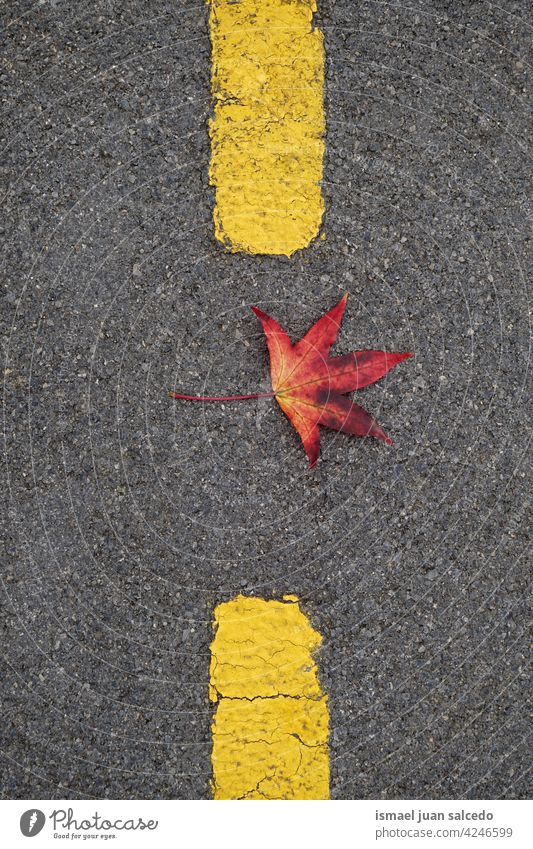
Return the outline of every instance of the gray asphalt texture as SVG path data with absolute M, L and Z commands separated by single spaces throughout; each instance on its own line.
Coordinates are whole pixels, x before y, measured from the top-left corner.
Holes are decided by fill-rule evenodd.
M 3 6 L 5 54 L 2 76 L 2 171 L 6 182 L 2 236 L 5 482 L 3 490 L 1 793 L 4 798 L 209 798 L 211 707 L 206 697 L 213 606 L 240 593 L 276 598 L 294 592 L 324 638 L 319 660 L 321 681 L 330 698 L 332 798 L 523 798 L 529 794 L 527 529 L 530 416 L 526 392 L 531 340 L 527 290 L 530 117 L 527 84 L 532 28 L 528 1 L 395 3 L 322 0 L 317 20 L 327 36 L 325 238 L 290 259 L 226 254 L 211 234 L 213 195 L 207 181 L 210 56 L 206 6 L 201 2 L 24 2 Z M 166 391 L 221 394 L 269 390 L 268 356 L 252 303 L 275 315 L 296 339 L 347 290 L 351 294 L 336 353 L 369 347 L 413 351 L 416 355 L 358 397 L 394 439 L 394 447 L 323 430 L 321 461 L 312 474 L 292 427 L 272 400 L 196 405 L 170 401 Z

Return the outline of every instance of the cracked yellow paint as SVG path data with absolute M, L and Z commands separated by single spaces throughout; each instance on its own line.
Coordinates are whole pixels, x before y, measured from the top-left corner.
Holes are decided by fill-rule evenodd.
M 214 612 L 215 635 L 211 648 L 210 681 L 209 696 L 216 706 L 213 722 L 213 790 L 215 799 L 329 799 L 329 716 L 327 700 L 320 687 L 314 655 L 322 639 L 299 608 L 297 596 L 285 596 L 282 601 L 268 601 L 260 598 L 239 596 L 231 601 L 218 605 Z
M 323 35 L 312 23 L 317 0 L 207 0 L 210 6 L 210 31 L 212 47 L 212 92 L 214 100 L 214 114 L 209 127 L 212 148 L 209 178 L 216 191 L 214 218 L 215 237 L 233 252 L 243 251 L 255 254 L 289 255 L 305 247 L 318 235 L 324 210 L 321 186 L 324 149 L 324 58 Z

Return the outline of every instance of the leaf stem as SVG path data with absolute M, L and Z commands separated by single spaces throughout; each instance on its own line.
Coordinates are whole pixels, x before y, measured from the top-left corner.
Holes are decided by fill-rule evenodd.
M 274 392 L 262 393 L 257 393 L 241 395 L 219 396 L 195 396 L 173 392 L 169 392 L 169 396 L 175 399 L 181 400 L 202 401 L 206 401 L 210 402 L 215 401 L 226 401 L 243 400 L 265 398 L 270 397 L 274 397 L 275 393 Z

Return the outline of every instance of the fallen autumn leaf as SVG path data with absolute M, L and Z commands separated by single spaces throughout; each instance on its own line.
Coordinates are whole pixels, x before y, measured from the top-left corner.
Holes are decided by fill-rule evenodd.
M 299 434 L 312 468 L 315 467 L 320 451 L 320 438 L 319 425 L 358 436 L 371 436 L 391 445 L 392 441 L 367 411 L 347 397 L 347 393 L 360 389 L 377 381 L 398 363 L 412 356 L 409 352 L 387 352 L 379 350 L 363 350 L 331 358 L 329 354 L 338 332 L 348 297 L 346 293 L 334 307 L 314 324 L 301 340 L 293 344 L 287 334 L 277 322 L 257 307 L 251 307 L 261 322 L 265 334 L 270 357 L 272 392 L 225 396 L 194 396 L 171 392 L 171 397 L 185 400 L 226 401 L 274 397 Z

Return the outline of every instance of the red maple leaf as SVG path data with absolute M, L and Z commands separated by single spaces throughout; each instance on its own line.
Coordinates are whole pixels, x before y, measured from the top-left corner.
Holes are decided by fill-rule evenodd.
M 233 396 L 193 396 L 171 393 L 174 398 L 191 400 L 222 401 L 264 397 L 274 397 L 299 434 L 312 468 L 315 467 L 320 451 L 320 426 L 359 436 L 372 436 L 391 445 L 392 441 L 367 411 L 347 397 L 347 393 L 360 389 L 375 382 L 401 361 L 413 355 L 408 352 L 395 353 L 376 350 L 365 350 L 330 358 L 330 351 L 339 330 L 348 295 L 344 295 L 334 308 L 321 317 L 299 341 L 293 344 L 287 334 L 277 322 L 257 307 L 251 307 L 263 326 L 269 351 L 272 392 Z

